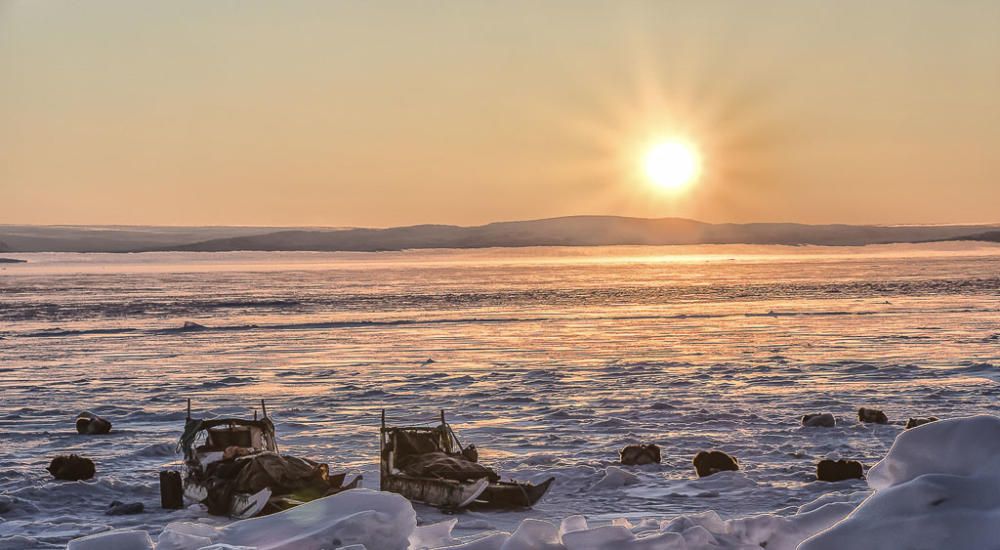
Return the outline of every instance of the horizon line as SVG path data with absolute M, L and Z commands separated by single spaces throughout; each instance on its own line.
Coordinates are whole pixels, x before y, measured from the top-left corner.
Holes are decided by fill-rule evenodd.
M 109 224 L 65 223 L 0 223 L 0 228 L 19 227 L 48 228 L 148 228 L 187 229 L 232 228 L 286 230 L 326 230 L 331 231 L 354 230 L 380 230 L 429 226 L 439 226 L 465 228 L 470 228 L 509 223 L 523 223 L 580 218 L 609 218 L 646 221 L 669 220 L 692 222 L 708 225 L 751 225 L 784 224 L 810 226 L 933 227 L 978 226 L 1000 226 L 1000 221 L 971 221 L 944 223 L 922 223 L 916 222 L 896 223 L 860 222 L 859 223 L 837 222 L 763 221 L 734 222 L 730 221 L 712 222 L 677 216 L 649 217 L 617 215 L 613 214 L 575 214 L 569 215 L 522 219 L 505 219 L 475 224 L 467 224 L 429 222 L 383 226 L 293 225 L 216 224 L 197 224 L 183 225 L 161 224 L 127 224 L 113 223 Z

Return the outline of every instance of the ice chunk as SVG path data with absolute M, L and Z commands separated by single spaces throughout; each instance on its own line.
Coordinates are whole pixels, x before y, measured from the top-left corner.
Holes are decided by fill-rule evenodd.
M 684 539 L 680 534 L 669 532 L 663 532 L 653 535 L 639 538 L 625 545 L 617 545 L 614 550 L 688 550 L 689 548 Z
M 682 516 L 677 517 L 664 525 L 662 530 L 673 532 L 681 533 L 695 526 L 702 526 L 709 530 L 717 532 L 722 532 L 726 530 L 726 524 L 715 511 L 707 511 L 701 513 Z
M 565 550 L 560 541 L 559 533 L 555 525 L 545 521 L 533 519 L 524 519 L 512 535 L 502 546 L 502 550 Z
M 615 548 L 622 548 L 622 543 L 630 541 L 636 538 L 629 529 L 619 525 L 609 525 L 591 529 L 569 532 L 562 537 L 562 541 L 567 550 L 601 550 Z
M 423 550 L 443 547 L 455 542 L 451 535 L 452 530 L 459 520 L 453 518 L 448 520 L 428 525 L 416 527 L 409 537 L 409 550 Z
M 154 550 L 153 542 L 148 533 L 140 530 L 116 530 L 87 536 L 69 541 L 66 550 Z
M 189 550 L 195 548 L 201 548 L 211 545 L 212 541 L 210 537 L 202 536 L 195 534 L 172 530 L 172 524 L 166 527 L 157 538 L 156 550 Z M 215 534 L 212 528 L 213 534 Z
M 706 548 L 718 546 L 716 539 L 710 531 L 701 525 L 695 525 L 684 530 L 681 534 L 689 548 Z
M 640 520 L 638 524 L 631 524 L 631 522 L 626 519 L 619 523 L 631 529 L 632 533 L 639 534 L 651 531 L 658 531 L 660 527 L 660 521 L 656 520 L 657 519 L 647 517 Z
M 235 545 L 253 546 L 261 550 L 316 550 L 361 544 L 378 550 L 406 550 L 409 545 L 408 538 L 416 527 L 416 515 L 410 503 L 400 495 L 363 489 L 354 489 L 316 500 L 273 515 L 234 522 L 220 529 L 215 541 Z
M 157 538 L 156 550 L 186 550 L 199 549 L 211 545 L 213 538 L 218 536 L 217 528 L 200 523 L 190 522 L 174 522 L 167 525 Z
M 621 526 L 631 531 L 634 527 L 630 520 L 626 518 L 617 518 L 612 521 L 612 525 Z
M 480 538 L 460 544 L 444 547 L 437 550 L 502 550 L 505 544 L 510 538 L 509 533 L 494 533 Z
M 638 483 L 639 479 L 636 475 L 615 466 L 608 466 L 605 470 L 602 478 L 592 486 L 592 490 L 603 490 L 614 489 Z
M 560 537 L 564 537 L 569 532 L 585 530 L 589 528 L 586 518 L 580 514 L 566 517 L 562 521 L 559 530 Z

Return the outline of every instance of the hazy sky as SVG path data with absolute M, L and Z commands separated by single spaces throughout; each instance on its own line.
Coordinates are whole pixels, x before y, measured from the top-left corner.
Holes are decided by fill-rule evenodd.
M 430 222 L 468 224 L 575 214 L 695 217 L 706 221 L 767 221 L 907 223 L 1000 222 L 1000 1 L 657 1 L 254 2 L 250 1 L 0 1 L 0 223 L 319 225 L 383 226 Z M 698 145 L 704 160 L 703 178 L 685 193 L 663 193 L 642 179 L 639 167 L 643 149 L 658 138 L 680 136 Z

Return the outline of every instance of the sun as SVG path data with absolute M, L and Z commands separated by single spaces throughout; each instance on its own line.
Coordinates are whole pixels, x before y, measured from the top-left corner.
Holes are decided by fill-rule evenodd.
M 701 171 L 701 158 L 697 149 L 692 145 L 680 140 L 668 140 L 655 143 L 645 152 L 643 159 L 643 167 L 646 177 L 654 184 L 664 189 L 671 190 L 678 190 L 688 187 L 698 179 Z

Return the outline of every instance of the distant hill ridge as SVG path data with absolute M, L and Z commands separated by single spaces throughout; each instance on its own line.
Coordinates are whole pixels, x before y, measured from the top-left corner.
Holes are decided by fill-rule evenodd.
M 990 231 L 962 237 L 955 240 L 973 241 L 994 242 L 1000 242 L 1000 229 L 995 231 Z
M 827 245 L 837 246 L 951 240 L 978 240 L 997 241 L 1000 224 L 935 226 L 813 225 L 788 223 L 711 224 L 683 218 L 640 218 L 609 216 L 574 216 L 525 221 L 501 222 L 469 227 L 430 224 L 381 229 L 361 228 L 336 229 L 224 228 L 99 227 L 0 226 L 0 239 L 8 252 L 62 251 L 83 252 L 205 251 L 383 251 L 408 249 L 555 246 L 738 244 Z

